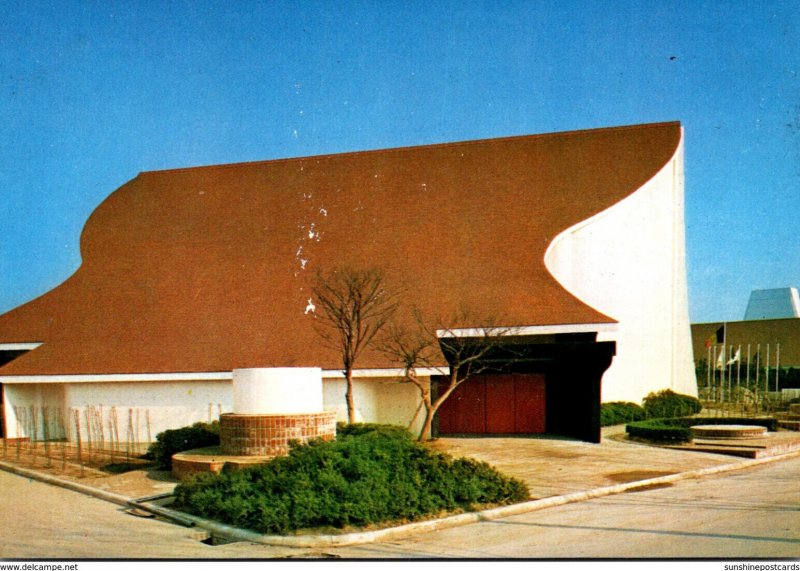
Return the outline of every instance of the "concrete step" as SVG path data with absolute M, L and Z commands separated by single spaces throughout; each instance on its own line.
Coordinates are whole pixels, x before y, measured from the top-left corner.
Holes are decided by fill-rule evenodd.
M 782 428 L 788 430 L 796 431 L 800 431 L 800 420 L 779 420 L 778 423 L 779 428 Z
M 713 440 L 702 440 L 694 439 L 693 444 L 697 446 L 707 446 L 731 448 L 752 449 L 765 449 L 769 447 L 764 444 L 751 444 L 728 442 L 721 442 Z
M 673 447 L 671 448 L 700 452 L 713 453 L 754 459 L 773 456 L 783 454 L 800 450 L 800 441 L 791 441 L 764 447 L 752 445 L 737 446 L 732 443 L 728 444 L 712 443 L 707 444 L 694 442 L 690 447 Z

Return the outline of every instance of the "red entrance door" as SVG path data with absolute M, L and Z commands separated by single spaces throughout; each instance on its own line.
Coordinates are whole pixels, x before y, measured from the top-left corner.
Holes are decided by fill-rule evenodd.
M 510 434 L 543 433 L 545 429 L 545 375 L 521 374 L 488 374 L 475 377 L 467 381 L 456 390 L 441 407 L 438 414 L 440 434 Z

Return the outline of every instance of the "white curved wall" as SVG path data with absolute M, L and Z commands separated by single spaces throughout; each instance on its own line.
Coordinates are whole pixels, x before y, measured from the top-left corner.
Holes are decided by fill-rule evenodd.
M 598 334 L 598 340 L 612 340 L 617 342 L 617 355 L 603 378 L 602 402 L 621 400 L 639 402 L 650 392 L 668 388 L 683 394 L 696 395 L 697 391 L 693 365 L 687 295 L 685 262 L 683 164 L 683 140 L 674 155 L 657 175 L 628 197 L 601 213 L 565 231 L 554 239 L 545 255 L 545 264 L 554 277 L 571 293 L 592 307 L 618 321 L 617 332 Z
M 253 368 L 251 369 L 234 369 L 233 374 L 233 413 L 238 414 L 298 414 L 323 412 L 322 372 L 320 368 Z

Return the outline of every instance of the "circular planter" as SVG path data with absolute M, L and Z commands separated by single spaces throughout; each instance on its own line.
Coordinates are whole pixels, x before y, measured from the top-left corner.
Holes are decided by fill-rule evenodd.
M 271 414 L 251 415 L 226 413 L 220 416 L 220 440 L 222 453 L 231 456 L 275 456 L 288 454 L 292 439 L 304 443 L 312 439 L 333 440 L 336 434 L 336 411 L 301 414 Z
M 265 463 L 275 456 L 234 456 L 224 455 L 220 447 L 216 446 L 177 453 L 172 457 L 172 475 L 181 480 L 198 473 L 209 472 L 218 474 L 225 470 L 238 470 Z
M 767 435 L 767 428 L 762 426 L 746 425 L 699 425 L 690 427 L 692 438 L 734 439 L 760 438 Z

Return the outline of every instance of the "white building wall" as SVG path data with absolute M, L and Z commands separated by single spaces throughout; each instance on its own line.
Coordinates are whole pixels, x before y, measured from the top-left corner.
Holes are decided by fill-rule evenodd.
M 45 406 L 51 411 L 52 425 L 59 414 L 67 434 L 57 434 L 52 428 L 48 434 L 54 438 L 66 436 L 74 441 L 76 433 L 74 411 L 79 411 L 82 439 L 87 438 L 87 409 L 96 419 L 102 416 L 104 439 L 109 440 L 113 420 L 112 409 L 116 414 L 116 429 L 122 442 L 127 440 L 130 420 L 135 439 L 144 442 L 165 430 L 218 419 L 219 414 L 233 411 L 233 388 L 231 380 L 139 381 L 47 382 L 45 376 L 36 382 L 4 383 L 4 403 L 8 438 L 31 437 L 31 406 L 35 409 L 38 420 L 35 439 L 43 438 L 41 412 Z M 397 378 L 360 377 L 353 381 L 357 421 L 396 424 L 407 428 L 415 417 L 420 401 L 418 390 L 411 384 L 399 382 Z M 346 421 L 345 382 L 343 378 L 325 378 L 322 384 L 324 410 L 337 410 L 337 420 Z M 424 418 L 422 410 L 411 427 L 412 433 L 420 431 Z M 22 413 L 18 424 L 14 406 Z
M 125 441 L 130 421 L 136 441 L 146 442 L 149 431 L 151 441 L 155 439 L 156 434 L 165 430 L 189 425 L 201 421 L 217 420 L 220 413 L 232 411 L 232 396 L 231 381 L 205 381 L 198 381 L 83 383 L 65 385 L 65 405 L 67 409 L 79 409 L 85 414 L 86 407 L 102 408 L 105 427 L 112 419 L 112 407 L 116 412 L 118 436 Z
M 64 407 L 64 385 L 58 384 L 19 384 L 4 384 L 4 414 L 6 426 L 6 437 L 11 438 L 24 438 L 43 439 L 46 435 L 50 438 L 63 438 L 64 432 L 58 428 L 63 425 L 66 414 Z M 45 419 L 48 425 L 45 431 Z
M 639 402 L 650 392 L 669 388 L 682 394 L 697 395 L 689 323 L 685 263 L 683 162 L 683 145 L 682 141 L 674 156 L 657 175 L 631 195 L 605 211 L 565 231 L 554 239 L 545 256 L 546 265 L 555 278 L 571 293 L 589 305 L 619 322 L 617 332 L 599 332 L 598 340 L 614 340 L 617 344 L 617 355 L 602 380 L 602 402 L 619 400 Z
M 409 428 L 413 435 L 421 430 L 424 420 L 424 409 L 417 414 L 421 402 L 418 389 L 412 383 L 402 383 L 398 378 L 355 378 L 353 384 L 355 413 L 357 422 L 365 422 L 393 424 Z M 323 384 L 323 398 L 325 411 L 337 411 L 337 421 L 346 422 L 348 417 L 345 398 L 346 382 L 341 378 L 325 378 Z

